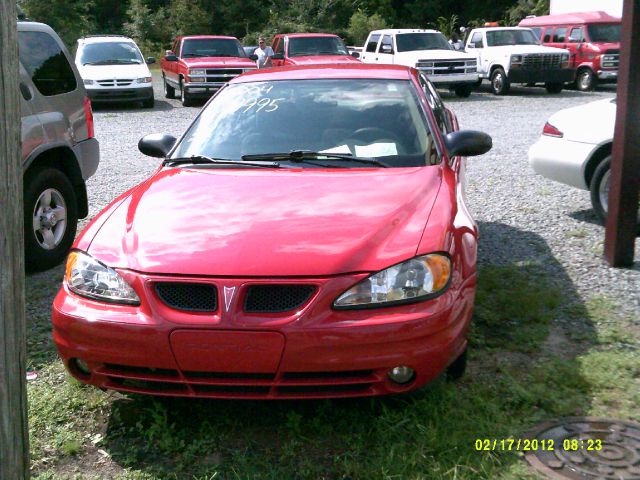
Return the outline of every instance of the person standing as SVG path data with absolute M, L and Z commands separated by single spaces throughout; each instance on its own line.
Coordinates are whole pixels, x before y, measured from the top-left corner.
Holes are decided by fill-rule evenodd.
M 258 56 L 257 63 L 257 68 L 268 68 L 272 66 L 272 58 L 274 54 L 273 50 L 270 46 L 266 46 L 265 38 L 261 37 L 259 39 L 259 44 L 258 48 L 253 53 Z

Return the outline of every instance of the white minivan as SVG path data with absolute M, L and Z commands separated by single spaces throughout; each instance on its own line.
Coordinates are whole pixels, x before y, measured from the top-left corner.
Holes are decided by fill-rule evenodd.
M 140 50 L 134 41 L 126 36 L 114 35 L 93 35 L 78 38 L 75 62 L 82 78 L 86 89 L 92 102 L 120 102 L 141 101 L 145 108 L 152 108 L 154 104 L 154 97 L 151 73 L 147 65 L 155 62 L 155 58 L 149 57 L 145 60 Z

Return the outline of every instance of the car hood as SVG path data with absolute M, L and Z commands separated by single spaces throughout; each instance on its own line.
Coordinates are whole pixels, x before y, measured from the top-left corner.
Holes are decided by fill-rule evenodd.
M 289 62 L 294 65 L 307 65 L 326 64 L 349 63 L 361 63 L 359 60 L 349 55 L 313 55 L 309 56 L 289 57 Z
M 256 62 L 248 58 L 238 57 L 199 57 L 197 58 L 182 58 L 181 60 L 190 68 L 214 68 L 218 67 L 235 68 L 256 68 Z
M 89 253 L 109 266 L 152 273 L 225 276 L 323 276 L 343 273 L 380 270 L 415 255 L 434 201 L 440 188 L 442 171 L 439 166 L 414 168 L 329 170 L 323 169 L 286 170 L 206 169 L 171 168 L 162 170 L 130 191 L 124 200 L 109 216 L 90 243 Z
M 598 144 L 613 138 L 616 114 L 616 104 L 613 98 L 603 99 L 582 105 L 565 109 L 555 113 L 549 118 L 548 122 L 560 130 L 564 135 L 564 139 L 571 141 L 594 144 Z
M 421 50 L 419 51 L 399 52 L 394 55 L 394 59 L 395 63 L 413 65 L 419 60 L 475 60 L 475 55 L 459 51 L 451 50 Z
M 97 80 L 106 79 L 133 79 L 151 76 L 148 66 L 144 63 L 140 64 L 122 65 L 78 65 L 78 69 L 82 78 L 85 79 Z

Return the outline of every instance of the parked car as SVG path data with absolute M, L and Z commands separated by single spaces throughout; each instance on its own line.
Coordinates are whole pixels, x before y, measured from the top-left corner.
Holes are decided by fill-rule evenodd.
M 543 45 L 567 49 L 570 53 L 570 66 L 576 69 L 575 80 L 576 88 L 583 91 L 591 90 L 599 83 L 613 82 L 617 81 L 620 46 L 621 18 L 612 16 L 601 12 L 582 12 L 526 18 L 520 22 L 519 26 L 530 27 L 541 40 Z
M 511 84 L 518 83 L 533 85 L 537 83 L 543 83 L 549 93 L 560 93 L 563 89 L 564 83 L 572 81 L 574 76 L 574 71 L 570 66 L 569 51 L 562 49 L 542 46 L 532 30 L 527 28 L 515 27 L 489 27 L 475 29 L 470 32 L 467 38 L 465 49 L 476 54 L 481 79 L 489 79 L 494 94 L 503 95 L 509 92 Z
M 468 97 L 473 89 L 478 83 L 479 77 L 475 55 L 456 51 L 441 32 L 434 30 L 400 29 L 387 29 L 370 32 L 359 58 L 366 63 L 391 64 L 405 65 L 416 68 L 426 75 L 435 86 L 448 88 L 461 97 Z
M 606 221 L 610 179 L 610 166 L 616 114 L 616 99 L 605 99 L 574 107 L 564 109 L 552 115 L 543 128 L 542 136 L 529 150 L 529 162 L 536 173 L 556 181 L 578 188 L 590 191 L 592 204 L 595 212 L 603 223 Z M 640 234 L 640 217 L 638 222 Z
M 147 65 L 156 62 L 155 57 L 149 57 L 145 60 L 136 43 L 128 37 L 119 35 L 90 35 L 78 39 L 75 62 L 92 102 L 120 102 L 141 101 L 144 108 L 154 108 L 154 95 L 152 83 L 152 75 Z
M 78 219 L 88 216 L 86 180 L 95 173 L 99 162 L 99 145 L 94 136 L 94 126 L 91 104 L 81 78 L 65 46 L 53 29 L 45 24 L 27 21 L 17 21 L 17 32 L 20 66 L 19 90 L 21 111 L 21 138 L 22 144 L 24 228 L 25 263 L 28 271 L 37 271 L 53 267 L 64 259 L 75 237 Z
M 202 110 L 180 140 L 160 133 L 140 139 L 141 152 L 165 159 L 153 175 L 109 204 L 80 235 L 69 257 L 64 282 L 53 304 L 54 340 L 69 372 L 82 382 L 109 389 L 150 394 L 224 398 L 313 398 L 363 396 L 406 392 L 420 387 L 447 370 L 452 377 L 463 374 L 476 282 L 477 227 L 464 203 L 465 156 L 478 155 L 491 149 L 491 137 L 480 132 L 458 130 L 455 115 L 445 107 L 428 80 L 413 68 L 356 64 L 256 70 L 230 81 Z
M 245 72 L 256 68 L 255 58 L 250 58 L 245 52 L 239 41 L 234 37 L 206 35 L 197 36 L 181 36 L 176 38 L 171 49 L 167 51 L 161 62 L 165 98 L 174 98 L 176 89 L 179 93 L 183 106 L 190 106 L 194 98 L 210 96 L 233 78 Z
M 274 52 L 273 61 L 273 66 L 285 66 L 298 65 L 342 63 L 360 63 L 360 61 L 350 55 L 342 39 L 336 35 L 320 33 L 291 33 L 287 34 L 279 34 L 274 36 L 271 46 Z

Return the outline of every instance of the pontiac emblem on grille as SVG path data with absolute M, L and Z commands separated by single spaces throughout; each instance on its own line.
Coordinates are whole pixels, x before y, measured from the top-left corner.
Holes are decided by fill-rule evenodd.
M 224 294 L 225 306 L 225 311 L 228 312 L 230 308 L 231 304 L 235 291 L 236 287 L 230 287 L 224 286 L 223 290 Z

